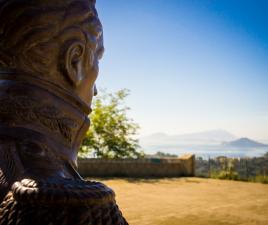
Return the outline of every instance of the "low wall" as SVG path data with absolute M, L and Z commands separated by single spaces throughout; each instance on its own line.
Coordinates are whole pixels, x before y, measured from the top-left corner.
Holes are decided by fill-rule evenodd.
M 195 155 L 186 155 L 179 158 L 168 158 L 132 159 L 78 159 L 78 169 L 80 174 L 84 177 L 140 177 L 144 178 L 149 177 L 169 177 L 190 176 L 194 176 L 195 170 Z

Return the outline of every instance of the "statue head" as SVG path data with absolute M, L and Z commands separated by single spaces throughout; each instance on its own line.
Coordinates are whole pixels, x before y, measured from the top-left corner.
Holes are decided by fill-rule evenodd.
M 98 72 L 98 61 L 103 53 L 103 39 L 102 26 L 99 20 L 95 7 L 95 0 L 0 0 L 0 73 L 11 71 L 22 76 L 32 76 L 54 84 L 59 87 L 69 91 L 80 97 L 82 101 L 89 105 L 95 92 L 95 82 Z

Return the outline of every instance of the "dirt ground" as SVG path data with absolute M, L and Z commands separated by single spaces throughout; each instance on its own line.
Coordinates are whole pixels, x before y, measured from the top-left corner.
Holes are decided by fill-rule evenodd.
M 178 178 L 174 179 L 146 180 L 124 179 L 119 179 L 101 180 L 107 185 L 114 189 L 117 195 L 116 199 L 119 206 L 130 225 L 268 225 L 268 185 L 263 184 L 220 180 L 192 178 Z

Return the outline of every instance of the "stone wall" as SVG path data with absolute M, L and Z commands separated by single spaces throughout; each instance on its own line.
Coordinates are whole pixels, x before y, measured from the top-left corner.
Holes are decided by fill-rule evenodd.
M 150 177 L 169 177 L 190 176 L 194 176 L 195 164 L 195 155 L 186 155 L 179 158 L 165 158 L 125 159 L 78 159 L 78 169 L 80 174 L 84 177 L 139 177 L 143 178 Z

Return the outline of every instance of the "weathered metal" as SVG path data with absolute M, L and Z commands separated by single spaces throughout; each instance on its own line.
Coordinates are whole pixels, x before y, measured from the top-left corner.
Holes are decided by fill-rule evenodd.
M 96 92 L 95 83 L 98 73 L 98 62 L 103 52 L 103 43 L 102 26 L 95 8 L 95 0 L 0 0 L 0 203 L 0 224 L 35 225 L 70 225 L 123 225 L 127 224 L 116 204 L 114 192 L 102 183 L 83 180 L 77 172 L 77 151 L 90 122 L 88 118 L 92 98 Z

